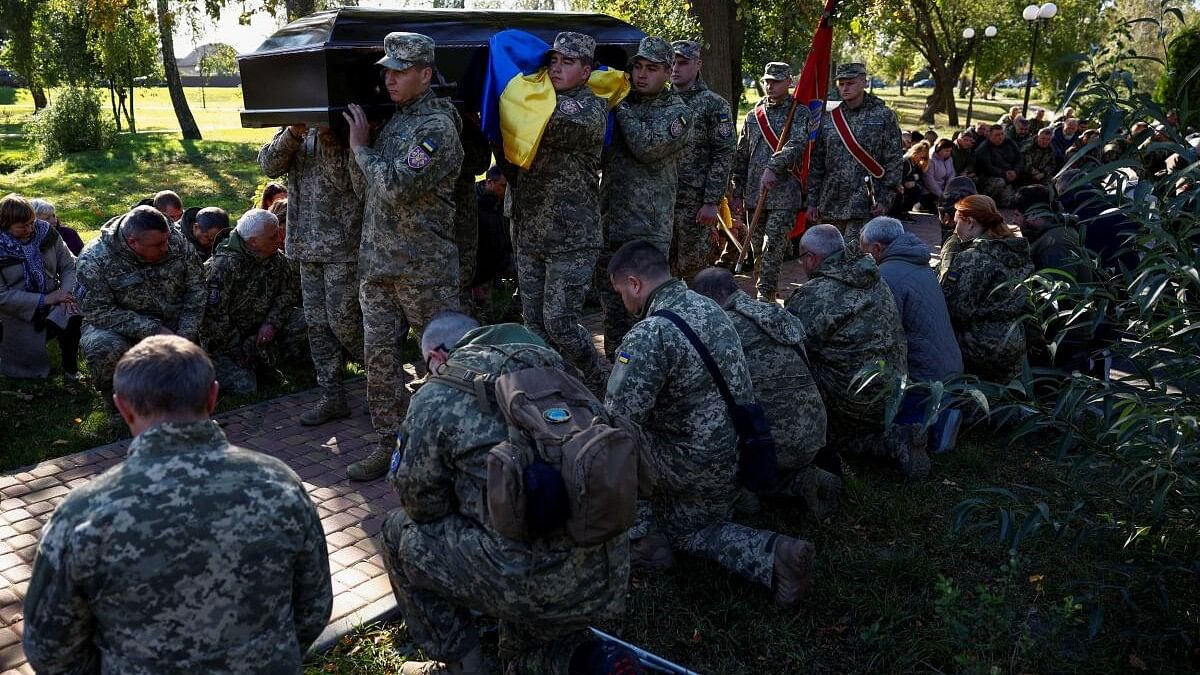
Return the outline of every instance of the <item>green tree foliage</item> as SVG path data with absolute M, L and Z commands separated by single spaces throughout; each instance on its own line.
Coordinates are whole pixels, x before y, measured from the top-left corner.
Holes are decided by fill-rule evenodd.
M 0 58 L 14 70 L 24 77 L 34 100 L 35 109 L 40 110 L 48 104 L 44 89 L 47 85 L 35 53 L 36 42 L 33 31 L 38 10 L 44 0 L 0 0 L 0 49 Z
M 1200 22 L 1187 26 L 1176 35 L 1169 46 L 1167 53 L 1166 70 L 1160 79 L 1155 94 L 1155 99 L 1164 105 L 1175 107 L 1186 108 L 1191 111 L 1200 109 L 1200 72 L 1195 71 L 1200 64 Z
M 94 89 L 84 88 L 69 88 L 60 92 L 46 108 L 36 114 L 28 126 L 28 133 L 39 149 L 43 160 L 51 160 L 71 153 L 108 148 L 112 144 L 114 127 L 104 114 L 98 93 Z
M 661 36 L 670 41 L 680 39 L 696 39 L 702 32 L 699 23 L 689 11 L 690 3 L 686 2 L 664 3 L 651 0 L 580 0 L 577 5 L 580 10 L 597 11 L 619 18 L 639 28 L 648 34 Z
M 762 75 L 765 64 L 774 61 L 782 61 L 790 63 L 797 75 L 806 58 L 811 43 L 813 31 L 818 23 L 823 6 L 821 2 L 798 3 L 793 0 L 759 0 L 755 2 L 742 2 L 739 6 L 745 25 L 742 68 L 744 74 L 756 79 Z
M 885 36 L 881 34 L 876 36 L 876 44 L 874 49 L 868 50 L 864 57 L 866 65 L 872 76 L 891 81 L 898 81 L 901 95 L 904 93 L 904 80 L 912 75 L 918 68 L 918 54 L 909 43 L 901 41 L 891 41 Z
M 205 88 L 213 76 L 224 76 L 237 74 L 238 70 L 236 50 L 228 44 L 218 43 L 205 46 L 204 51 L 198 62 L 198 70 L 205 86 L 202 86 L 202 105 L 206 108 L 206 99 Z
M 95 56 L 101 76 L 108 85 L 113 116 L 119 131 L 121 124 L 121 115 L 125 117 L 131 132 L 136 132 L 136 114 L 134 110 L 134 88 L 140 78 L 157 79 L 162 67 L 157 55 L 158 42 L 154 14 L 146 0 L 84 0 L 89 19 L 88 30 L 88 49 Z

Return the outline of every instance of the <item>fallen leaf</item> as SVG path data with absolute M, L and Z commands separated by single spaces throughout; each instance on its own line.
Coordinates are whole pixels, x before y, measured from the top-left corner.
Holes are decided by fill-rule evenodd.
M 52 445 L 64 445 L 68 444 L 68 441 L 63 439 L 58 439 L 54 441 L 53 440 Z
M 1044 579 L 1044 575 L 1036 574 L 1029 576 L 1028 581 L 1031 583 L 1039 583 Z
M 80 424 L 82 423 L 82 419 L 77 417 L 78 418 L 74 418 L 73 421 L 76 424 Z
M 1129 659 L 1130 666 L 1138 670 L 1144 671 L 1147 670 L 1147 666 L 1144 661 L 1134 654 L 1130 654 Z
M 692 638 L 692 644 L 701 644 L 703 640 L 701 635 L 698 629 L 695 629 Z

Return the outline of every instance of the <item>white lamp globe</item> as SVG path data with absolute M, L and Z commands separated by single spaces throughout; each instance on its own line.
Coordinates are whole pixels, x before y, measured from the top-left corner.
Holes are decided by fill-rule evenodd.
M 1022 13 L 1023 18 L 1027 21 L 1033 21 L 1037 19 L 1039 14 L 1039 7 L 1036 5 L 1030 5 L 1025 7 Z
M 1039 9 L 1038 16 L 1042 19 L 1052 19 L 1057 13 L 1057 6 L 1051 2 L 1042 5 Z
M 964 39 L 973 39 L 975 36 L 975 31 L 971 28 L 967 28 L 963 30 L 962 35 Z
M 985 30 L 984 35 L 989 38 L 997 36 L 997 28 L 994 26 L 988 26 Z

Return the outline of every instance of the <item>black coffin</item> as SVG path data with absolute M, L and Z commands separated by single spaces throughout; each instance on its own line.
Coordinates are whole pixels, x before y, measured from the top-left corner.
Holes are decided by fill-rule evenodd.
M 349 102 L 363 105 L 374 119 L 389 117 L 393 108 L 382 85 L 381 68 L 374 63 L 383 56 L 383 38 L 392 31 L 418 32 L 434 38 L 436 45 L 435 91 L 451 98 L 466 112 L 479 112 L 490 36 L 511 27 L 529 32 L 550 43 L 561 30 L 573 30 L 593 36 L 597 40 L 596 59 L 609 67 L 624 69 L 645 33 L 622 21 L 602 14 L 528 11 L 408 10 L 344 7 L 314 14 L 292 22 L 271 36 L 254 52 L 238 56 L 244 101 L 241 122 L 243 127 L 266 127 L 300 123 L 319 126 L 345 127 L 341 114 Z

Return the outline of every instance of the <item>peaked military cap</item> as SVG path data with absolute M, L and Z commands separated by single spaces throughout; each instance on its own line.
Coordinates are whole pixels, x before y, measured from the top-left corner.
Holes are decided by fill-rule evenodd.
M 556 52 L 567 58 L 585 59 L 590 60 L 594 59 L 595 41 L 591 36 L 577 32 L 565 31 L 560 33 L 556 36 L 550 51 Z
M 434 39 L 422 34 L 409 32 L 391 32 L 384 39 L 385 57 L 375 63 L 391 70 L 404 70 L 416 65 L 432 65 L 434 61 Z
M 763 80 L 789 80 L 792 76 L 791 68 L 789 64 L 781 62 L 769 62 L 764 69 Z
M 852 79 L 859 76 L 867 76 L 867 70 L 865 64 L 861 63 L 843 63 L 838 65 L 836 72 L 835 79 Z
M 702 46 L 699 41 L 689 40 L 678 40 L 671 43 L 675 54 L 690 60 L 697 60 L 701 58 L 701 50 Z
M 642 39 L 637 52 L 634 58 L 641 58 L 653 62 L 663 64 L 670 64 L 673 60 L 673 50 L 671 46 L 665 39 L 655 36 L 649 36 Z

